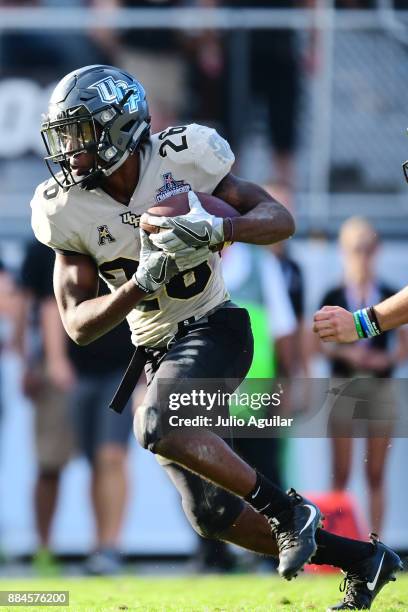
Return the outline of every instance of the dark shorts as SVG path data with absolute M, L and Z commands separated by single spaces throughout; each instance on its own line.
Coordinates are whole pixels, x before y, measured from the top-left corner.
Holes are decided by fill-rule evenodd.
M 103 445 L 112 444 L 127 447 L 132 429 L 133 416 L 130 403 L 124 409 L 122 416 L 108 409 L 109 402 L 117 388 L 123 375 L 122 370 L 116 372 L 91 376 L 80 376 L 70 398 L 71 412 L 77 445 L 80 451 L 92 464 L 98 451 Z
M 239 308 L 222 308 L 208 317 L 208 321 L 200 322 L 188 326 L 179 336 L 169 350 L 159 349 L 146 349 L 147 358 L 146 371 L 148 388 L 142 406 L 138 410 L 152 409 L 150 414 L 159 412 L 158 393 L 158 381 L 163 380 L 174 380 L 175 389 L 181 379 L 216 379 L 222 383 L 223 379 L 242 381 L 251 366 L 253 354 L 253 340 L 249 316 L 246 310 Z M 188 470 L 159 456 L 158 461 L 165 469 L 181 495 L 183 508 L 192 525 L 200 534 L 215 537 L 232 524 L 244 507 L 241 499 L 203 479 Z M 160 421 L 160 413 L 157 418 L 149 418 L 143 427 L 146 438 L 143 445 L 154 452 L 154 446 L 163 433 L 152 425 Z M 136 426 L 140 442 L 140 419 L 136 416 Z
M 292 32 L 278 31 L 274 32 L 258 32 L 252 37 L 251 44 L 250 71 L 250 82 L 252 91 L 266 102 L 269 116 L 268 121 L 273 146 L 278 153 L 292 153 L 296 145 L 296 133 L 301 86 L 299 61 L 297 56 L 296 43 Z

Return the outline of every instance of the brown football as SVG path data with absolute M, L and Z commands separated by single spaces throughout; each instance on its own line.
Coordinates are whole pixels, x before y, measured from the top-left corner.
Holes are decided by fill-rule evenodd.
M 170 197 L 159 204 L 149 209 L 147 213 L 151 215 L 173 217 L 189 213 L 188 193 L 184 192 Z M 230 205 L 219 198 L 205 193 L 197 192 L 196 193 L 204 209 L 211 214 L 224 218 L 229 217 L 231 218 L 240 216 L 240 213 Z M 156 226 L 141 222 L 139 227 L 150 233 L 157 233 L 161 230 Z

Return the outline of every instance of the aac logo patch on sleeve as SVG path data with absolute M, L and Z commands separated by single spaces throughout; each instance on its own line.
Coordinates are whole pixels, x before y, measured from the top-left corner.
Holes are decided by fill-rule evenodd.
M 98 238 L 98 244 L 101 246 L 106 244 L 106 242 L 111 243 L 111 242 L 115 242 L 116 239 L 113 237 L 108 228 L 107 225 L 102 225 L 97 228 L 99 233 Z

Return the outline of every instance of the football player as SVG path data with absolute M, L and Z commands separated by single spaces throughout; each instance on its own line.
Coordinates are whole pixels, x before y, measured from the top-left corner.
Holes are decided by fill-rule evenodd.
M 369 608 L 375 596 L 401 566 L 399 556 L 374 538 L 371 542 L 358 542 L 330 534 L 318 527 L 322 519 L 319 509 L 292 489 L 286 494 L 238 456 L 224 440 L 208 430 L 163 430 L 160 422 L 167 403 L 160 401 L 159 380 L 169 381 L 176 389 L 180 379 L 244 379 L 252 360 L 252 337 L 248 313 L 232 304 L 223 284 L 219 256 L 211 250 L 233 240 L 258 244 L 271 244 L 292 236 L 295 224 L 287 210 L 258 186 L 231 175 L 234 157 L 227 142 L 212 129 L 197 125 L 171 127 L 159 134 L 150 135 L 150 119 L 144 89 L 133 76 L 114 67 L 96 65 L 78 69 L 61 80 L 52 94 L 42 133 L 48 153 L 46 160 L 53 178 L 37 187 L 32 203 L 32 223 L 36 237 L 56 251 L 54 278 L 55 293 L 64 325 L 69 335 L 80 344 L 88 344 L 127 317 L 134 343 L 145 357 L 148 391 L 135 416 L 135 432 L 140 445 L 156 454 L 181 494 L 184 511 L 193 527 L 204 537 L 218 538 L 264 554 L 279 556 L 279 575 L 291 580 L 312 556 L 315 563 L 335 564 L 347 572 L 347 593 L 343 603 L 331 609 Z M 189 194 L 190 213 L 174 218 L 145 217 L 166 230 L 150 237 L 139 227 L 140 217 L 155 204 L 184 191 Z M 222 219 L 206 213 L 194 192 L 214 194 L 237 209 L 242 216 L 232 219 Z M 113 292 L 109 296 L 97 297 L 98 274 L 105 279 Z

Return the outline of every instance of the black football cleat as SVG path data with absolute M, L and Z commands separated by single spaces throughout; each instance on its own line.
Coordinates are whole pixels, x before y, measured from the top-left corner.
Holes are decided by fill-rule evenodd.
M 400 557 L 389 548 L 379 541 L 375 534 L 371 534 L 370 538 L 374 548 L 372 555 L 360 562 L 355 564 L 347 571 L 344 579 L 340 587 L 340 591 L 345 591 L 345 596 L 342 602 L 327 609 L 327 612 L 338 610 L 369 610 L 375 598 L 384 586 L 390 581 L 396 581 L 396 572 L 403 570 L 403 565 Z
M 279 551 L 279 562 L 278 571 L 281 576 L 288 580 L 297 576 L 297 574 L 316 552 L 317 547 L 315 539 L 315 531 L 321 526 L 322 516 L 320 510 L 316 505 L 300 496 L 294 489 L 289 489 L 288 494 L 291 500 L 292 509 L 281 512 L 278 516 L 267 518 L 276 539 Z

